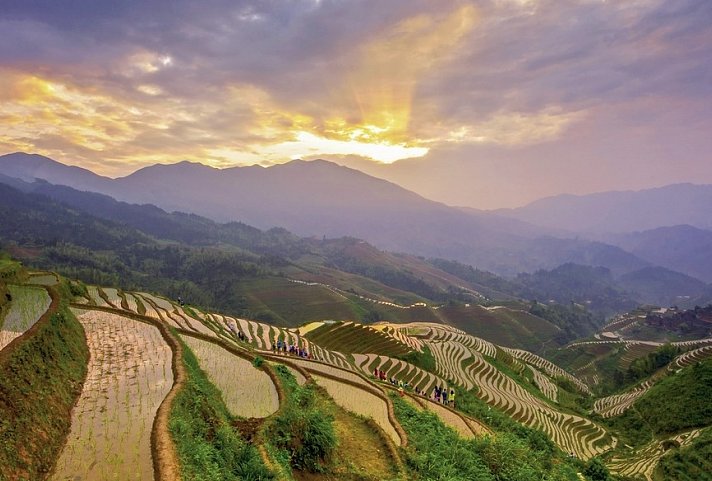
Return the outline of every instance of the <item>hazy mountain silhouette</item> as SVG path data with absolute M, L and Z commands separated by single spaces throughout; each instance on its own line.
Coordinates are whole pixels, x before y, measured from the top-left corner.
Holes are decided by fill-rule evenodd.
M 676 184 L 668 186 L 638 191 L 622 191 L 606 192 L 580 196 L 563 195 L 541 199 L 518 209 L 501 209 L 496 212 L 519 220 L 546 227 L 584 233 L 622 233 L 654 229 L 660 227 L 687 224 L 704 229 L 712 229 L 712 185 Z
M 621 273 L 641 268 L 649 264 L 618 248 L 597 242 L 549 237 L 549 230 L 490 213 L 458 209 L 425 199 L 392 183 L 325 161 L 296 161 L 266 168 L 258 166 L 217 169 L 196 163 L 186 162 L 170 165 L 153 165 L 122 178 L 112 179 L 95 175 L 88 170 L 65 166 L 46 157 L 17 153 L 0 157 L 0 173 L 28 180 L 37 178 L 83 190 L 99 192 L 129 203 L 153 204 L 165 210 L 194 213 L 220 222 L 239 221 L 260 228 L 283 227 L 300 236 L 337 237 L 346 235 L 365 239 L 382 249 L 457 260 L 502 274 L 556 267 L 564 262 L 606 266 Z
M 609 236 L 606 240 L 610 243 L 618 246 L 651 263 L 681 272 L 708 282 L 712 282 L 712 231 L 700 229 L 689 225 L 678 225 L 639 232 Z

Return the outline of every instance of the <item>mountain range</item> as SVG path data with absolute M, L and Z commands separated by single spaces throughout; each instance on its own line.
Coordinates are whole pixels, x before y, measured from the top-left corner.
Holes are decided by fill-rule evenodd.
M 131 204 L 151 204 L 165 210 L 198 214 L 217 222 L 241 222 L 261 229 L 284 228 L 301 237 L 327 238 L 349 236 L 366 240 L 380 249 L 434 258 L 451 259 L 511 278 L 519 273 L 555 269 L 563 263 L 607 268 L 615 277 L 636 273 L 643 269 L 669 280 L 668 269 L 710 282 L 712 232 L 702 229 L 712 216 L 704 206 L 711 186 L 677 185 L 640 192 L 597 194 L 587 197 L 563 196 L 541 200 L 520 209 L 492 212 L 452 207 L 426 199 L 395 184 L 325 161 L 296 161 L 269 167 L 254 166 L 218 169 L 191 162 L 146 167 L 125 177 L 114 179 L 97 175 L 88 170 L 64 165 L 44 156 L 16 153 L 0 156 L 0 173 L 10 185 L 13 179 L 32 181 L 38 179 L 79 190 L 100 193 Z M 654 207 L 665 204 L 667 208 L 651 209 L 644 222 L 639 211 L 645 205 Z M 614 232 L 628 218 L 636 218 L 630 230 Z M 673 220 L 694 222 L 698 227 L 663 224 Z M 655 230 L 636 232 L 634 226 L 655 225 Z M 586 226 L 597 226 L 597 232 L 586 232 Z M 681 202 L 668 202 L 673 194 Z M 685 296 L 686 292 L 677 290 L 675 296 Z M 676 282 L 691 287 L 695 282 Z

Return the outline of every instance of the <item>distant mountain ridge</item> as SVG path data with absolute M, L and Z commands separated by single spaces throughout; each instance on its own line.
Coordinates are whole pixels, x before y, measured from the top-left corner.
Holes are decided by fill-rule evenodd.
M 499 214 L 544 227 L 566 230 L 572 232 L 597 234 L 624 233 L 654 229 L 660 227 L 686 224 L 703 229 L 712 229 L 712 185 L 700 185 L 685 183 L 637 191 L 612 191 L 579 196 L 566 194 L 542 199 L 516 209 L 502 209 L 495 211 Z
M 66 185 L 76 189 L 101 193 L 122 201 L 138 204 L 153 204 L 165 210 L 194 213 L 220 222 L 239 221 L 263 229 L 283 227 L 300 236 L 334 237 L 351 236 L 364 239 L 384 250 L 457 260 L 504 275 L 554 268 L 567 262 L 606 267 L 621 274 L 639 269 L 650 264 L 621 249 L 599 242 L 569 238 L 565 239 L 552 237 L 548 229 L 486 212 L 467 211 L 431 201 L 391 183 L 327 161 L 296 161 L 266 168 L 258 166 L 218 169 L 191 162 L 147 167 L 123 178 L 111 179 L 95 175 L 88 170 L 65 166 L 48 158 L 20 153 L 0 156 L 0 174 L 23 179 L 45 178 L 49 183 Z
M 708 282 L 712 282 L 712 231 L 700 229 L 689 225 L 678 225 L 625 234 L 610 235 L 605 238 L 606 242 L 619 247 L 643 259 L 655 264 L 684 273 Z

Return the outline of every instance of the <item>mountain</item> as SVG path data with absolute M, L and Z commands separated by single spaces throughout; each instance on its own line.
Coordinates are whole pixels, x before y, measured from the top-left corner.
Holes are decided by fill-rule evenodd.
M 707 282 L 712 282 L 712 231 L 700 229 L 689 225 L 677 225 L 638 232 L 606 236 L 606 241 L 623 249 L 646 261 L 698 278 Z
M 706 284 L 698 279 L 661 267 L 648 267 L 643 269 L 620 276 L 618 283 L 624 288 L 636 293 L 636 298 L 643 303 L 662 305 L 680 305 L 691 306 L 697 304 L 708 304 L 712 298 L 712 286 Z
M 635 270 L 648 264 L 618 248 L 598 242 L 576 239 L 559 239 L 550 236 L 547 229 L 490 213 L 464 210 L 431 201 L 389 182 L 325 161 L 296 161 L 266 168 L 258 166 L 218 169 L 191 162 L 147 167 L 123 178 L 113 179 L 97 176 L 88 171 L 66 166 L 44 157 L 18 153 L 0 157 L 0 174 L 24 179 L 45 178 L 48 182 L 106 194 L 116 199 L 136 204 L 153 204 L 165 210 L 193 213 L 221 222 L 238 221 L 263 229 L 282 227 L 300 236 L 333 237 L 350 236 L 364 239 L 381 249 L 432 257 L 454 259 L 505 275 L 545 268 L 551 269 L 565 262 L 599 265 L 614 269 Z
M 542 345 L 559 344 L 592 332 L 589 313 L 585 316 L 548 307 L 534 315 L 525 311 L 529 304 L 508 296 L 507 304 L 492 311 L 478 304 L 486 300 L 478 291 L 480 286 L 440 269 L 424 259 L 409 255 L 384 252 L 359 239 L 303 239 L 281 228 L 264 231 L 239 223 L 219 224 L 196 215 L 168 213 L 152 205 L 130 205 L 103 195 L 40 182 L 29 184 L 18 180 L 21 190 L 0 183 L 0 240 L 7 250 L 34 267 L 59 272 L 90 283 L 105 284 L 165 293 L 174 298 L 182 296 L 194 304 L 218 308 L 227 313 L 292 326 L 319 319 L 407 322 L 418 321 L 437 322 L 453 325 L 511 347 L 537 349 Z M 488 273 L 495 286 L 498 278 Z M 482 286 L 489 295 L 494 290 Z
M 580 196 L 562 195 L 541 199 L 518 209 L 500 209 L 497 213 L 522 221 L 549 228 L 567 230 L 572 232 L 602 234 L 611 233 L 623 233 L 653 229 L 660 227 L 687 224 L 703 229 L 712 229 L 712 185 L 675 184 L 663 187 L 638 191 L 626 191 L 606 192 Z

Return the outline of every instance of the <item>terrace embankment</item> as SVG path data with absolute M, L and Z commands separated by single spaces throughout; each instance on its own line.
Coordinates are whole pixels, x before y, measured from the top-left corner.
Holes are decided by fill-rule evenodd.
M 9 344 L 0 354 L 0 459 L 0 479 L 11 481 L 25 479 L 41 479 L 46 477 L 55 462 L 70 428 L 72 408 L 81 392 L 87 369 L 88 351 L 82 326 L 61 302 L 60 294 L 50 287 L 51 304 L 43 316 L 28 330 Z

